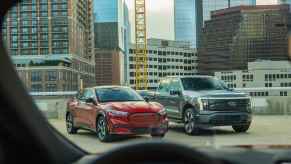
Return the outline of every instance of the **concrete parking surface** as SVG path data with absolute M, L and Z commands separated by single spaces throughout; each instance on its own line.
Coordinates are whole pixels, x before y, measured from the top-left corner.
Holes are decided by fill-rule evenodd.
M 209 146 L 218 147 L 231 145 L 252 144 L 291 144 L 291 116 L 254 116 L 252 125 L 250 129 L 247 133 L 239 134 L 234 132 L 231 127 L 222 127 L 207 129 L 203 130 L 199 135 L 190 136 L 185 134 L 183 131 L 183 126 L 181 125 L 172 124 L 169 131 L 166 136 L 163 140 L 175 142 L 195 147 L 200 147 Z M 111 149 L 122 145 L 127 144 L 133 141 L 144 140 L 152 140 L 151 136 L 139 136 L 128 138 L 121 138 L 111 143 L 100 143 L 95 133 L 83 130 L 79 130 L 78 134 L 72 135 L 67 134 L 64 120 L 50 120 L 53 126 L 65 136 L 79 146 L 85 150 L 92 153 L 102 153 L 107 151 Z

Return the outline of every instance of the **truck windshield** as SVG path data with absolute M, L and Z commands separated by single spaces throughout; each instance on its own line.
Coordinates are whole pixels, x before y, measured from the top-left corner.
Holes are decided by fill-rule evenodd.
M 208 77 L 193 77 L 189 78 L 182 78 L 182 85 L 183 83 L 184 90 L 191 90 L 195 91 L 202 90 L 223 90 L 228 89 L 225 84 L 221 81 L 214 78 Z

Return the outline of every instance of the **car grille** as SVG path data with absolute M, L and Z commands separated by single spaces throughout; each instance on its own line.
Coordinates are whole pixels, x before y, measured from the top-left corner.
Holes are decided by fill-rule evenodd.
M 133 114 L 129 116 L 129 120 L 131 124 L 132 123 L 136 125 L 153 125 L 158 123 L 160 118 L 159 119 L 159 115 L 155 113 L 136 113 L 138 114 Z
M 248 110 L 250 104 L 250 100 L 248 99 L 212 99 L 214 100 L 210 100 L 206 109 L 212 111 L 247 111 L 247 108 Z

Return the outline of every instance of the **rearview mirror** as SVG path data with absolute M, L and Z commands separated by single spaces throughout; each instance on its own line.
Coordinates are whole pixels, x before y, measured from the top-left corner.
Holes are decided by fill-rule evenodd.
M 86 103 L 91 103 L 95 105 L 97 105 L 97 103 L 94 98 L 88 98 L 87 100 L 86 98 Z

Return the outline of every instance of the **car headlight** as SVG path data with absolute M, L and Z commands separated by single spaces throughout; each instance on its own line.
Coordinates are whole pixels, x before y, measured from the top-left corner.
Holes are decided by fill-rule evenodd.
M 119 117 L 124 117 L 128 116 L 128 112 L 120 111 L 112 109 L 107 109 L 106 111 L 110 116 Z
M 158 113 L 163 116 L 164 115 L 166 115 L 167 114 L 165 108 L 161 109 Z

